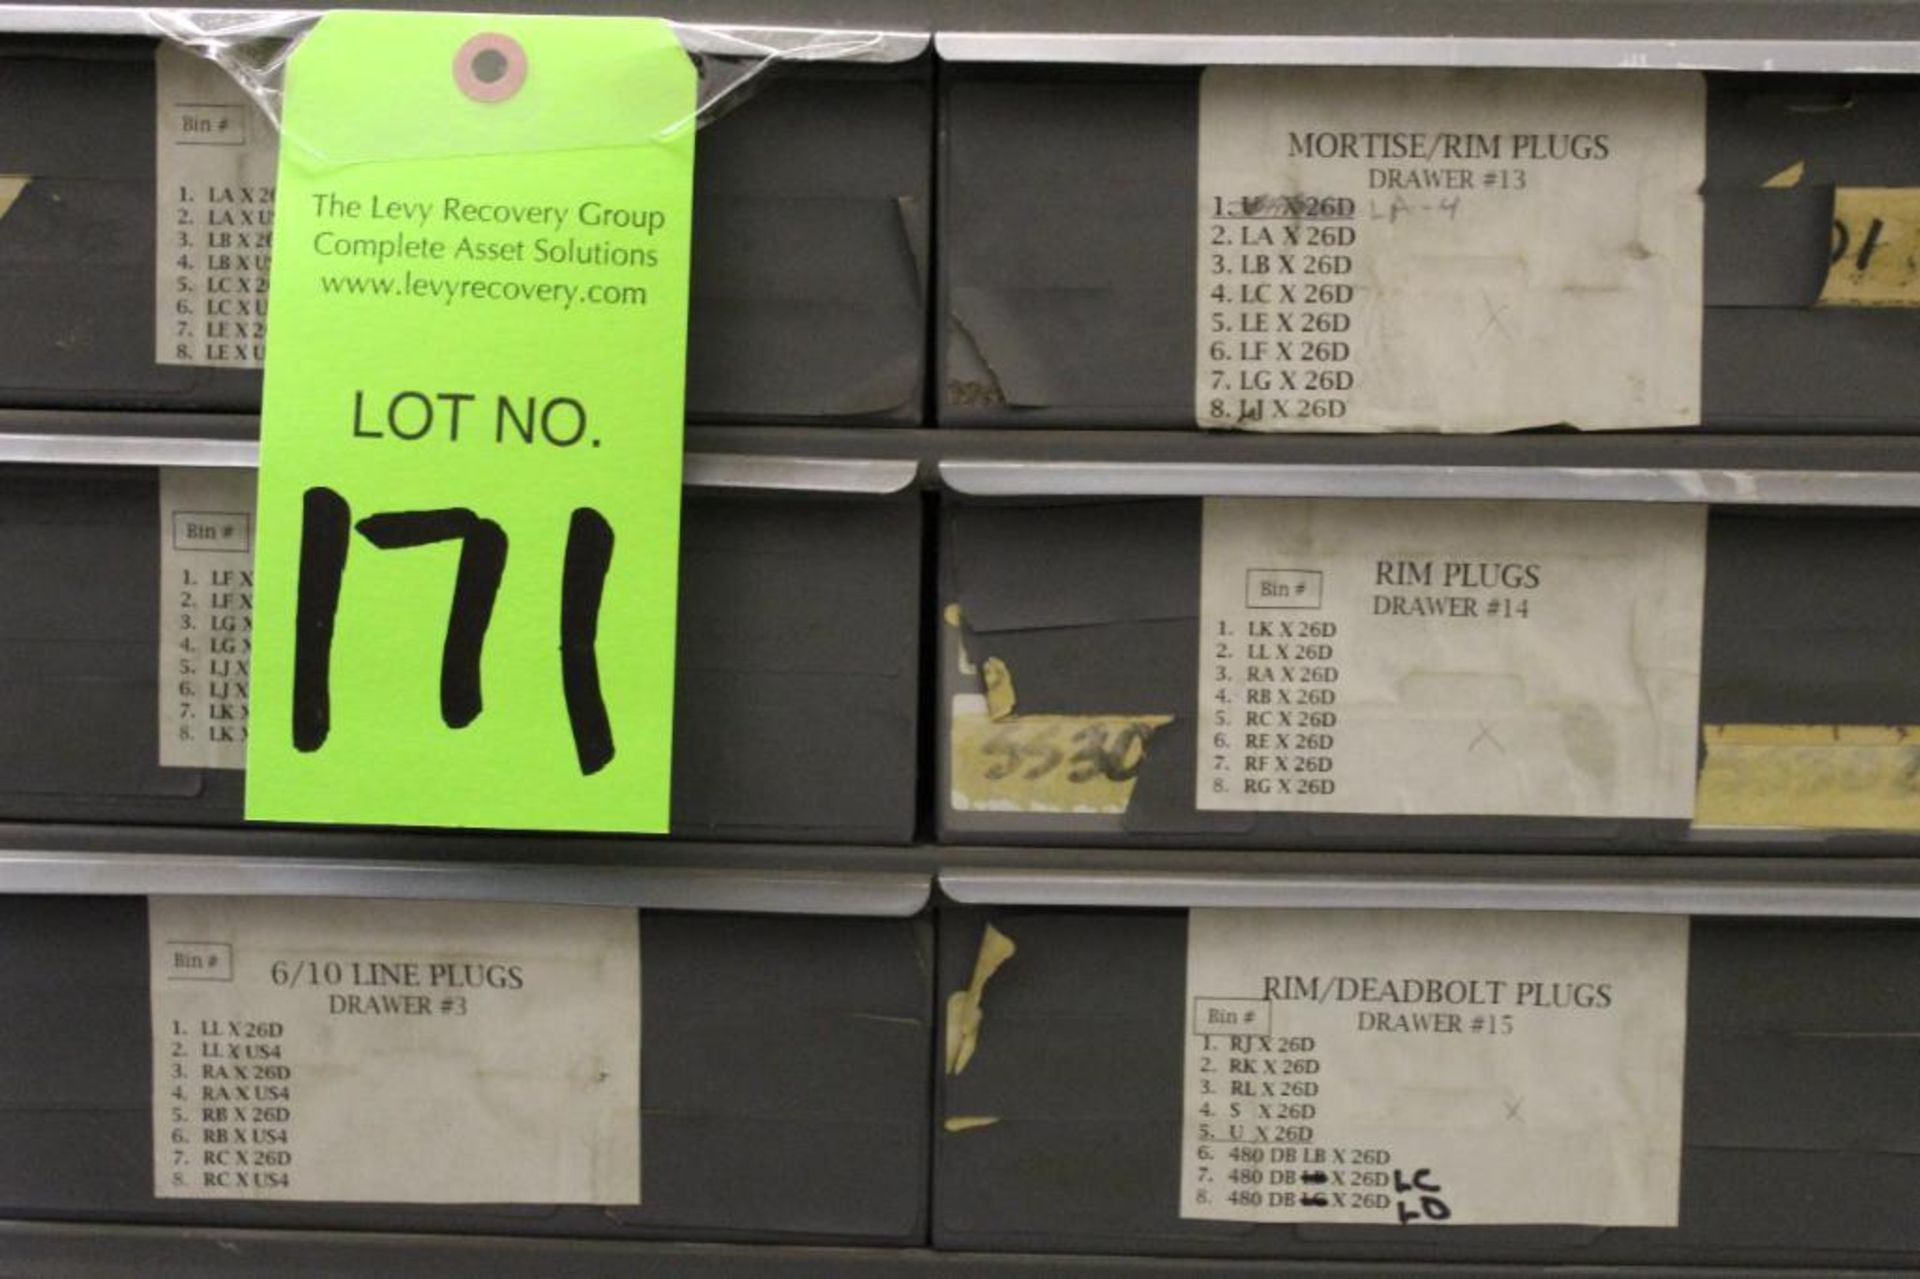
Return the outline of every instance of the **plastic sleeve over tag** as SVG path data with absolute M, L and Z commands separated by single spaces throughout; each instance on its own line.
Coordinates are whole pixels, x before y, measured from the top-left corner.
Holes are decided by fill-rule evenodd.
M 699 85 L 694 110 L 653 125 L 668 132 L 702 126 L 726 111 L 763 71 L 778 62 L 847 61 L 882 55 L 886 37 L 873 31 L 784 28 L 721 28 L 668 22 L 677 39 L 696 61 Z M 322 13 L 156 8 L 143 11 L 156 34 L 218 63 L 259 106 L 278 129 L 284 129 L 285 74 L 291 54 L 320 24 Z M 334 159 L 470 154 L 538 149 L 544 144 L 535 124 L 508 146 L 471 136 L 438 136 L 434 131 L 396 132 L 385 140 L 370 141 L 353 124 L 391 124 L 395 118 L 388 96 L 368 93 L 351 119 L 296 129 L 293 141 L 325 154 L 329 144 L 350 154 L 329 154 Z M 620 145 L 647 127 L 647 122 L 616 118 L 610 111 L 603 120 L 605 145 Z

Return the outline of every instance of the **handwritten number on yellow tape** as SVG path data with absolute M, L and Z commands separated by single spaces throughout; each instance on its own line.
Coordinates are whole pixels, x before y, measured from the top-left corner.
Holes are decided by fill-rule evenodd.
M 1817 306 L 1907 307 L 1920 306 L 1920 188 L 1838 188 L 1835 192 L 1830 269 Z
M 1051 715 L 1013 716 L 996 720 L 983 713 L 957 711 L 951 725 L 951 799 L 957 809 L 1037 812 L 1120 813 L 1126 811 L 1149 740 L 1171 716 L 1085 716 Z

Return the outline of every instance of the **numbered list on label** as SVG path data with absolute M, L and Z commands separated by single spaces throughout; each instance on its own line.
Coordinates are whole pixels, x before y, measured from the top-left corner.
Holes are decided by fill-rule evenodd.
M 277 165 L 277 142 L 272 123 L 218 65 L 163 40 L 155 51 L 156 90 L 155 359 L 159 365 L 259 369 L 264 363 L 267 286 Z
M 437 1203 L 488 1202 L 630 1204 L 640 1202 L 638 915 L 627 909 L 277 898 L 153 898 L 149 907 L 153 1065 L 154 1188 L 157 1197 Z
M 1287 1223 L 1675 1225 L 1678 1211 L 1688 927 L 1685 918 L 1452 912 L 1195 910 L 1190 918 L 1181 1216 L 1193 1218 Z
M 252 650 L 253 537 L 256 487 L 254 471 L 241 469 L 163 468 L 160 473 L 160 584 L 158 733 L 162 766 L 238 769 L 245 767 Z
M 1195 416 L 1200 426 L 1265 431 L 1500 430 L 1561 423 L 1610 428 L 1686 425 L 1699 422 L 1703 238 L 1704 86 L 1696 74 L 1490 70 L 1213 67 L 1201 76 Z
M 1705 563 L 1705 510 L 1582 503 L 1208 499 L 1203 513 L 1196 804 L 1202 810 L 1683 818 L 1692 812 Z

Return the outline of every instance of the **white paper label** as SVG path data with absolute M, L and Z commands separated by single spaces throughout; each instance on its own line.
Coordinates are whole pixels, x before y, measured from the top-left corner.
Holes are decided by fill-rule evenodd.
M 1202 810 L 1688 818 L 1693 805 L 1705 559 L 1704 507 L 1591 503 L 1210 499 L 1204 503 L 1196 805 Z
M 1201 76 L 1196 417 L 1201 426 L 1266 431 L 1493 431 L 1552 424 L 1611 429 L 1696 424 L 1700 421 L 1705 84 L 1693 73 L 1490 70 L 1212 67 Z
M 158 699 L 159 763 L 167 767 L 244 769 L 251 656 L 251 614 L 256 474 L 250 470 L 219 468 L 162 468 L 160 475 L 160 593 Z
M 628 909 L 405 901 L 155 897 L 149 903 L 153 1064 L 154 1185 L 156 1197 L 414 1203 L 638 1203 L 640 1192 L 640 968 L 637 912 Z
M 1404 911 L 1194 910 L 1189 925 L 1181 1211 L 1182 1217 L 1278 1223 L 1677 1225 L 1680 1176 L 1689 922 L 1683 917 Z
M 277 165 L 277 140 L 271 122 L 218 65 L 163 41 L 156 50 L 156 218 L 155 359 L 158 364 L 252 369 L 263 367 L 267 277 Z

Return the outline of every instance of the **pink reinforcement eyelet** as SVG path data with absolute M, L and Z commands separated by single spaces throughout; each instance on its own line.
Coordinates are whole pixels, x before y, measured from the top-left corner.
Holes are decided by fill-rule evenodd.
M 483 33 L 470 38 L 460 48 L 453 59 L 453 73 L 456 84 L 471 99 L 482 102 L 500 102 L 512 97 L 523 86 L 527 73 L 526 53 L 518 41 L 507 35 L 496 33 Z

